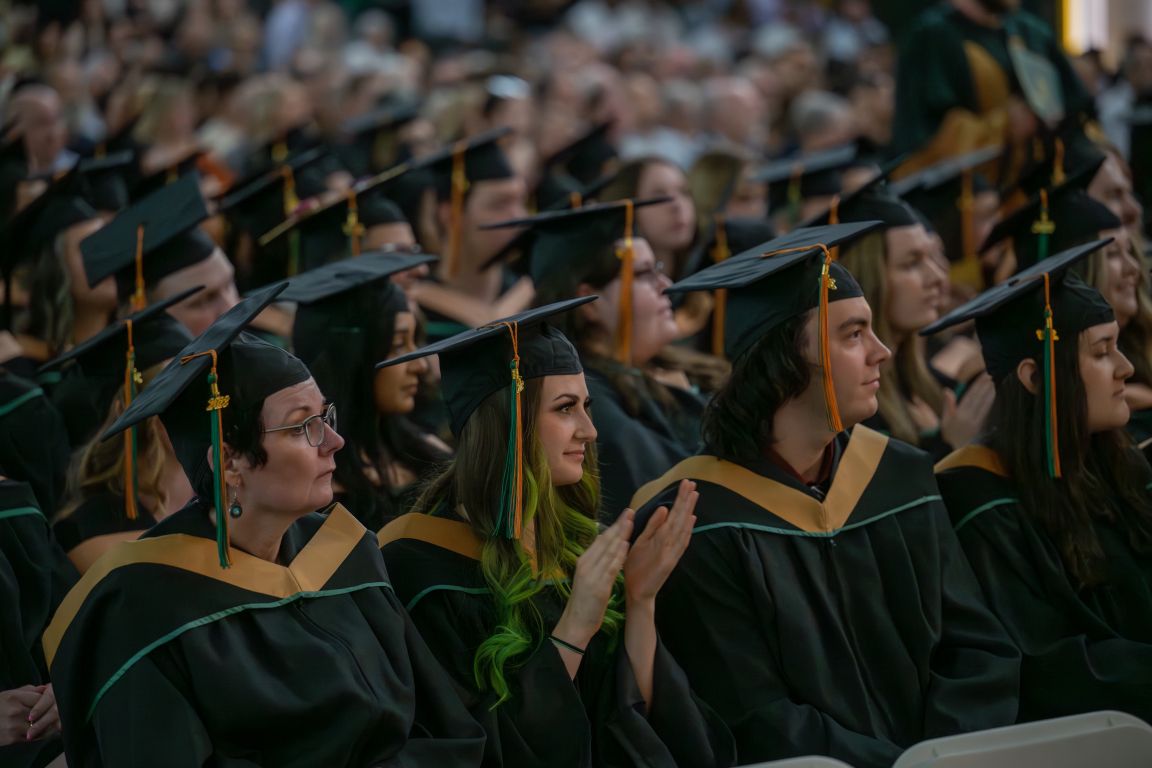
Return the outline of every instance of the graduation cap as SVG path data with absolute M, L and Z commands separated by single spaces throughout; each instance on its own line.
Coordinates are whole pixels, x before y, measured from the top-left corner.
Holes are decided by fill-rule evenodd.
M 893 194 L 905 199 L 929 219 L 946 244 L 946 252 L 955 262 L 950 270 L 952 281 L 975 288 L 983 286 L 983 269 L 975 240 L 973 216 L 976 195 L 995 190 L 978 168 L 1004 158 L 1004 149 L 1000 146 L 993 146 L 953 157 L 903 178 L 891 184 L 890 189 Z
M 718 264 L 728 259 L 735 253 L 742 253 L 774 239 L 777 235 L 771 221 L 766 219 L 728 218 L 721 213 L 715 213 L 707 233 L 690 254 L 683 273 L 686 277 L 704 268 L 706 259 L 713 264 Z M 712 324 L 711 353 L 718 357 L 724 357 L 724 333 L 727 295 L 725 290 L 717 290 L 714 295 L 713 317 L 720 319 Z
M 177 355 L 193 339 L 182 324 L 165 311 L 203 289 L 201 285 L 186 290 L 117 321 L 90 338 L 42 366 L 40 372 L 57 369 L 71 361 L 76 361 L 88 379 L 119 379 L 122 383 L 123 402 L 126 407 L 131 405 L 143 380 L 141 372 Z M 124 492 L 126 517 L 131 520 L 137 519 L 137 440 L 136 427 L 132 426 L 125 431 L 124 458 Z
M 96 211 L 117 212 L 130 203 L 128 176 L 133 173 L 136 162 L 136 154 L 131 150 L 127 149 L 97 157 L 84 158 L 78 162 L 79 186 L 81 195 Z
M 525 380 L 547 376 L 580 374 L 583 370 L 578 352 L 564 334 L 545 321 L 594 300 L 598 296 L 586 296 L 531 309 L 478 328 L 468 330 L 410 353 L 378 363 L 377 368 L 401 364 L 433 354 L 439 354 L 442 379 L 442 393 L 448 409 L 453 434 L 460 436 L 470 415 L 489 397 L 505 389 L 509 391 L 512 419 L 502 485 L 501 514 L 492 535 L 519 540 L 522 529 L 523 488 L 522 411 L 521 395 Z
M 813 309 L 819 309 L 819 341 L 825 398 L 831 431 L 843 430 L 832 382 L 829 359 L 827 306 L 831 302 L 863 296 L 862 290 L 852 275 L 832 257 L 832 250 L 882 226 L 882 222 L 870 221 L 798 229 L 705 269 L 669 287 L 665 293 L 726 290 L 726 314 L 714 316 L 714 324 L 721 324 L 727 356 L 732 360 L 744 353 L 770 330 Z
M 799 221 L 801 203 L 804 199 L 836 195 L 842 191 L 841 172 L 852 165 L 856 158 L 857 149 L 854 144 L 844 146 L 787 159 L 777 160 L 765 165 L 753 174 L 753 180 L 767 183 L 770 210 L 774 212 L 779 209 L 787 207 L 792 223 Z
M 290 215 L 300 203 L 296 188 L 295 174 L 325 156 L 326 152 L 321 146 L 289 156 L 279 167 L 254 173 L 234 184 L 229 191 L 218 197 L 217 213 L 244 218 L 254 217 L 269 211 L 275 211 L 277 220 Z
M 385 105 L 344 122 L 339 130 L 359 155 L 356 160 L 361 172 L 373 172 L 384 169 L 409 158 L 408 152 L 402 145 L 398 136 L 399 131 L 420 117 L 419 106 L 413 102 Z
M 301 361 L 284 350 L 242 331 L 286 286 L 282 282 L 253 293 L 216 320 L 205 332 L 186 346 L 100 437 L 106 440 L 158 414 L 164 424 L 177 457 L 198 495 L 210 486 L 216 515 L 218 552 L 221 568 L 229 567 L 228 517 L 237 513 L 227 506 L 223 471 L 223 442 L 229 440 L 241 419 L 260 409 L 268 396 L 309 379 L 311 374 Z
M 196 264 L 210 257 L 215 249 L 215 243 L 197 226 L 209 216 L 200 190 L 198 173 L 190 173 L 172 184 L 161 188 L 127 208 L 103 228 L 81 242 L 80 246 L 90 288 L 110 275 L 116 275 L 118 292 L 121 297 L 131 296 L 134 307 L 139 310 L 146 304 L 145 287 L 168 275 Z
M 515 174 L 498 143 L 502 139 L 512 133 L 511 128 L 501 127 L 457 142 L 434 153 L 424 160 L 435 181 L 438 198 L 451 203 L 451 221 L 447 247 L 443 255 L 442 270 L 447 277 L 454 275 L 459 259 L 461 244 L 461 228 L 465 197 L 471 185 L 479 182 L 512 178 Z
M 603 121 L 595 125 L 545 159 L 541 164 L 541 179 L 534 193 L 537 206 L 546 208 L 603 177 L 609 164 L 618 159 L 618 154 L 608 135 L 613 125 L 611 121 Z
M 139 200 L 164 187 L 172 184 L 194 171 L 198 170 L 200 161 L 206 153 L 202 148 L 195 148 L 156 171 L 140 179 L 131 190 L 131 200 Z
M 402 209 L 373 188 L 358 183 L 345 192 L 334 196 L 326 202 L 313 205 L 305 204 L 287 219 L 259 238 L 259 245 L 266 246 L 286 234 L 301 233 L 300 263 L 309 269 L 335 258 L 361 255 L 363 237 L 372 227 L 407 222 Z
M 1123 224 L 1107 207 L 1087 195 L 1083 187 L 1095 174 L 1096 168 L 1087 168 L 1052 189 L 1041 189 L 1037 195 L 996 224 L 979 249 L 983 252 L 1011 237 L 1018 270 L 1044 260 L 1048 255 L 1099 237 L 1101 231 L 1120 228 Z
M 68 170 L 51 178 L 45 190 L 16 214 L 10 221 L 8 226 L 7 269 L 23 258 L 34 258 L 39 251 L 52 243 L 58 234 L 75 224 L 97 218 L 99 214 L 80 196 L 78 168 L 74 166 Z
M 570 273 L 573 266 L 587 260 L 590 255 L 613 249 L 621 262 L 621 287 L 615 349 L 616 358 L 622 363 L 630 365 L 633 314 L 631 305 L 633 264 L 634 212 L 636 208 L 669 202 L 670 198 L 663 197 L 636 201 L 628 199 L 604 203 L 598 203 L 571 210 L 550 211 L 530 217 L 500 222 L 482 227 L 486 229 L 530 227 L 533 234 L 528 252 L 526 270 L 537 286 L 550 274 Z
M 388 280 L 392 275 L 436 260 L 435 256 L 425 254 L 369 253 L 358 258 L 336 261 L 290 278 L 288 287 L 277 299 L 298 303 L 292 335 L 294 350 L 312 369 L 325 393 L 342 407 L 351 395 L 339 391 L 341 376 L 325 376 L 332 366 L 348 372 L 388 356 L 392 345 L 392 329 L 395 314 L 409 308 L 404 292 Z
M 921 330 L 920 334 L 926 336 L 974 319 L 987 371 L 998 381 L 1013 372 L 1022 360 L 1033 359 L 1042 365 L 1044 380 L 1044 405 L 1047 422 L 1046 441 L 1049 474 L 1056 479 L 1061 476 L 1054 362 L 1055 344 L 1061 342 L 1075 345 L 1080 332 L 1090 327 L 1115 320 L 1113 310 L 1097 290 L 1085 284 L 1070 271 L 1074 264 L 1113 241 L 1109 237 L 1074 247 L 1034 264 L 1003 283 L 988 290 Z

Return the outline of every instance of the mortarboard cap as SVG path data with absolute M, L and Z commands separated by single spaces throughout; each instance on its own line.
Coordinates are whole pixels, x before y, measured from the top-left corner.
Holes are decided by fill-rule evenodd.
M 394 103 L 381 106 L 362 115 L 349 119 L 342 124 L 340 132 L 352 154 L 346 158 L 356 175 L 378 172 L 410 158 L 410 153 L 400 140 L 398 133 L 421 116 L 416 103 Z
M 625 286 L 630 286 L 633 270 L 634 212 L 636 208 L 669 202 L 669 197 L 635 201 L 626 199 L 607 203 L 598 203 L 571 210 L 549 211 L 530 217 L 487 225 L 485 229 L 529 226 L 533 232 L 527 251 L 527 273 L 538 286 L 550 274 L 570 273 L 574 265 L 585 262 L 596 254 L 614 250 L 621 263 L 621 278 Z M 630 365 L 632 326 L 631 289 L 627 287 L 621 291 L 620 311 L 615 347 L 617 360 Z M 617 249 L 620 240 L 624 244 Z
M 13 264 L 23 259 L 34 258 L 39 251 L 53 242 L 57 235 L 75 224 L 98 218 L 97 212 L 80 197 L 78 169 L 74 165 L 71 169 L 52 178 L 43 192 L 18 212 L 10 221 L 8 227 L 8 258 L 3 260 L 9 264 L 5 271 Z
M 207 259 L 215 250 L 214 242 L 197 227 L 208 215 L 200 190 L 198 173 L 190 173 L 172 184 L 161 188 L 127 208 L 103 228 L 81 242 L 81 250 L 90 287 L 111 275 L 117 275 L 118 292 L 122 298 L 131 295 L 137 309 L 144 305 L 144 288 L 166 276 Z
M 387 279 L 392 275 L 437 260 L 435 255 L 382 252 L 364 253 L 360 258 L 335 261 L 292 277 L 287 282 L 287 288 L 278 296 L 278 301 L 293 302 L 303 305 L 309 305 L 340 297 L 344 293 L 375 282 Z
M 519 449 L 522 418 L 519 393 L 525 380 L 547 376 L 580 374 L 583 370 L 578 352 L 564 334 L 547 323 L 549 319 L 594 300 L 598 296 L 585 296 L 528 310 L 377 364 L 377 368 L 400 364 L 433 354 L 439 355 L 442 378 L 442 393 L 446 403 L 453 433 L 460 435 L 472 413 L 489 397 L 509 388 L 515 401 L 510 432 L 509 460 L 505 466 L 504 482 L 506 511 L 493 534 L 518 539 L 521 533 L 522 489 L 520 485 L 523 456 Z
M 1090 327 L 1115 320 L 1113 310 L 1097 290 L 1085 284 L 1070 271 L 1076 263 L 1111 242 L 1110 238 L 1076 246 L 1036 263 L 1003 283 L 988 290 L 921 330 L 920 334 L 926 336 L 974 319 L 987 370 L 997 382 L 1013 372 L 1023 359 L 1033 359 L 1043 366 L 1045 410 L 1048 419 L 1047 440 L 1049 472 L 1052 477 L 1061 477 L 1058 440 L 1058 416 L 1055 405 L 1054 345 L 1061 342 L 1075 345 L 1080 332 Z
M 253 293 L 216 320 L 205 332 L 186 346 L 100 437 L 107 440 L 152 416 L 161 416 L 176 455 L 196 492 L 204 496 L 210 487 L 217 523 L 217 544 L 221 567 L 229 566 L 226 501 L 222 473 L 213 474 L 212 466 L 223 467 L 222 443 L 228 441 L 239 420 L 261 408 L 266 397 L 311 378 L 308 370 L 300 360 L 280 348 L 242 331 L 285 287 L 284 282 Z M 211 448 L 212 464 L 208 457 Z
M 1039 193 L 996 224 L 980 248 L 981 253 L 1007 238 L 1012 238 L 1013 250 L 1016 256 L 1018 270 L 1044 260 L 1049 253 L 1058 252 L 1097 238 L 1100 232 L 1121 227 L 1122 223 L 1107 207 L 1087 195 L 1084 188 L 1096 171 L 1097 167 L 1084 169 L 1053 189 L 1042 189 Z
M 134 173 L 136 161 L 135 153 L 129 149 L 96 157 L 81 159 L 78 164 L 79 184 L 80 194 L 95 210 L 105 212 L 117 212 L 130 203 L 128 176 Z
M 137 201 L 164 187 L 169 186 L 199 168 L 200 159 L 206 154 L 205 150 L 198 148 L 194 148 L 179 158 L 168 163 L 161 168 L 141 178 L 131 189 L 131 201 Z
M 792 220 L 798 220 L 800 203 L 807 198 L 831 196 L 842 192 L 841 172 L 854 164 L 858 148 L 853 144 L 800 156 L 773 161 L 762 167 L 753 174 L 753 180 L 767 183 L 770 210 L 774 212 L 785 208 L 790 209 Z
M 671 286 L 666 293 L 726 290 L 726 313 L 714 317 L 714 322 L 721 325 L 726 355 L 734 360 L 750 348 L 770 330 L 813 309 L 819 309 L 820 346 L 823 363 L 824 388 L 830 428 L 837 433 L 843 429 L 831 382 L 828 359 L 827 303 L 862 296 L 862 290 L 852 275 L 832 258 L 832 250 L 882 226 L 880 222 L 871 221 L 798 229 L 705 269 Z

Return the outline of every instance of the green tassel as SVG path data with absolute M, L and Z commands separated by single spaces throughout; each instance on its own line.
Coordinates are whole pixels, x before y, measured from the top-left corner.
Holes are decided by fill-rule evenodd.
M 492 534 L 496 536 L 501 535 L 509 539 L 514 538 L 514 514 L 513 509 L 516 479 L 515 474 L 515 465 L 516 435 L 519 428 L 515 405 L 516 401 L 516 386 L 514 382 L 510 389 L 510 424 L 507 440 L 507 445 L 501 485 L 501 494 L 499 504 L 499 514 Z
M 219 473 L 223 473 L 223 456 L 220 430 L 219 426 L 220 416 L 218 411 L 210 410 L 212 448 L 215 466 L 214 470 L 217 475 L 213 481 L 214 488 L 213 492 L 216 515 L 216 536 L 219 562 L 222 568 L 228 568 L 230 564 L 228 558 L 227 513 L 222 492 L 222 485 L 219 481 Z M 210 387 L 216 382 L 216 376 L 210 373 L 208 378 Z
M 1037 262 L 1042 261 L 1047 258 L 1049 247 L 1049 235 L 1046 233 L 1037 234 Z
M 137 426 L 131 426 L 129 433 L 130 455 L 132 486 L 124 491 L 130 494 L 134 502 L 138 497 L 138 461 Z M 131 353 L 129 361 L 129 381 L 130 402 L 135 400 L 138 392 L 136 379 L 137 373 L 135 365 L 135 354 Z

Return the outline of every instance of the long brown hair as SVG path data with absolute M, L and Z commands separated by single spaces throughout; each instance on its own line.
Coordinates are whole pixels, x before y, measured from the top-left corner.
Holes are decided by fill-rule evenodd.
M 1089 435 L 1086 428 L 1087 398 L 1079 367 L 1078 336 L 1071 336 L 1066 343 L 1055 344 L 1056 409 L 1059 415 L 1057 436 L 1061 454 L 1062 478 L 1053 480 L 1047 473 L 1046 428 L 1044 397 L 1030 393 L 1013 370 L 996 384 L 996 397 L 989 421 L 989 446 L 999 455 L 1015 485 L 1023 511 L 1040 524 L 1056 544 L 1065 566 L 1081 588 L 1106 581 L 1106 560 L 1093 524 L 1099 519 L 1115 523 L 1138 553 L 1152 553 L 1152 502 L 1145 487 L 1148 466 L 1123 429 Z
M 78 458 L 74 460 L 69 484 L 72 489 L 69 502 L 58 515 L 59 519 L 68 516 L 85 500 L 102 493 L 126 496 L 124 481 L 124 447 L 123 436 L 103 441 L 98 438 L 124 412 L 125 406 L 122 393 L 118 393 L 110 405 L 109 412 L 96 437 L 84 447 Z M 167 500 L 162 481 L 166 457 L 164 446 L 165 435 L 159 417 L 150 417 L 137 428 L 137 477 L 139 497 L 155 500 L 150 511 L 154 517 L 162 517 L 166 511 Z M 145 387 L 164 368 L 163 362 L 150 368 L 143 373 Z
M 880 388 L 877 397 L 879 414 L 886 424 L 893 437 L 915 445 L 920 443 L 920 432 L 908 405 L 913 397 L 919 397 L 939 415 L 943 408 L 943 390 L 932 375 L 925 360 L 922 344 L 917 336 L 912 336 L 899 345 L 894 344 L 894 334 L 886 312 L 887 290 L 887 248 L 885 232 L 874 232 L 865 236 L 843 251 L 840 262 L 855 276 L 874 315 L 873 322 L 876 336 L 893 351 L 892 361 L 881 367 Z

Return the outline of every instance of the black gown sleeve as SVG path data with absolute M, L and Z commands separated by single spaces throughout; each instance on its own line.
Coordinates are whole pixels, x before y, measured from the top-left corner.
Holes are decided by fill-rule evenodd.
M 986 599 L 1022 653 L 1021 716 L 1026 719 L 1039 719 L 1101 709 L 1119 709 L 1152 721 L 1152 645 L 1122 638 L 1079 602 L 1055 549 L 1041 541 L 1023 518 L 1023 511 L 1014 503 L 988 510 L 970 519 L 958 532 L 965 552 L 983 588 Z
M 915 26 L 902 42 L 897 64 L 895 112 L 892 153 L 910 153 L 919 150 L 935 136 L 948 112 L 953 108 L 972 109 L 976 97 L 960 35 L 934 16 Z
M 762 580 L 758 584 L 739 571 L 744 558 L 729 531 L 713 531 L 695 538 L 658 597 L 657 619 L 661 634 L 683 666 L 700 696 L 714 707 L 732 730 L 741 762 L 763 761 L 807 754 L 825 754 L 862 768 L 869 766 L 890 766 L 903 750 L 896 744 L 848 729 L 816 707 L 791 701 L 780 662 L 761 626 L 759 611 L 770 610 L 771 596 Z

